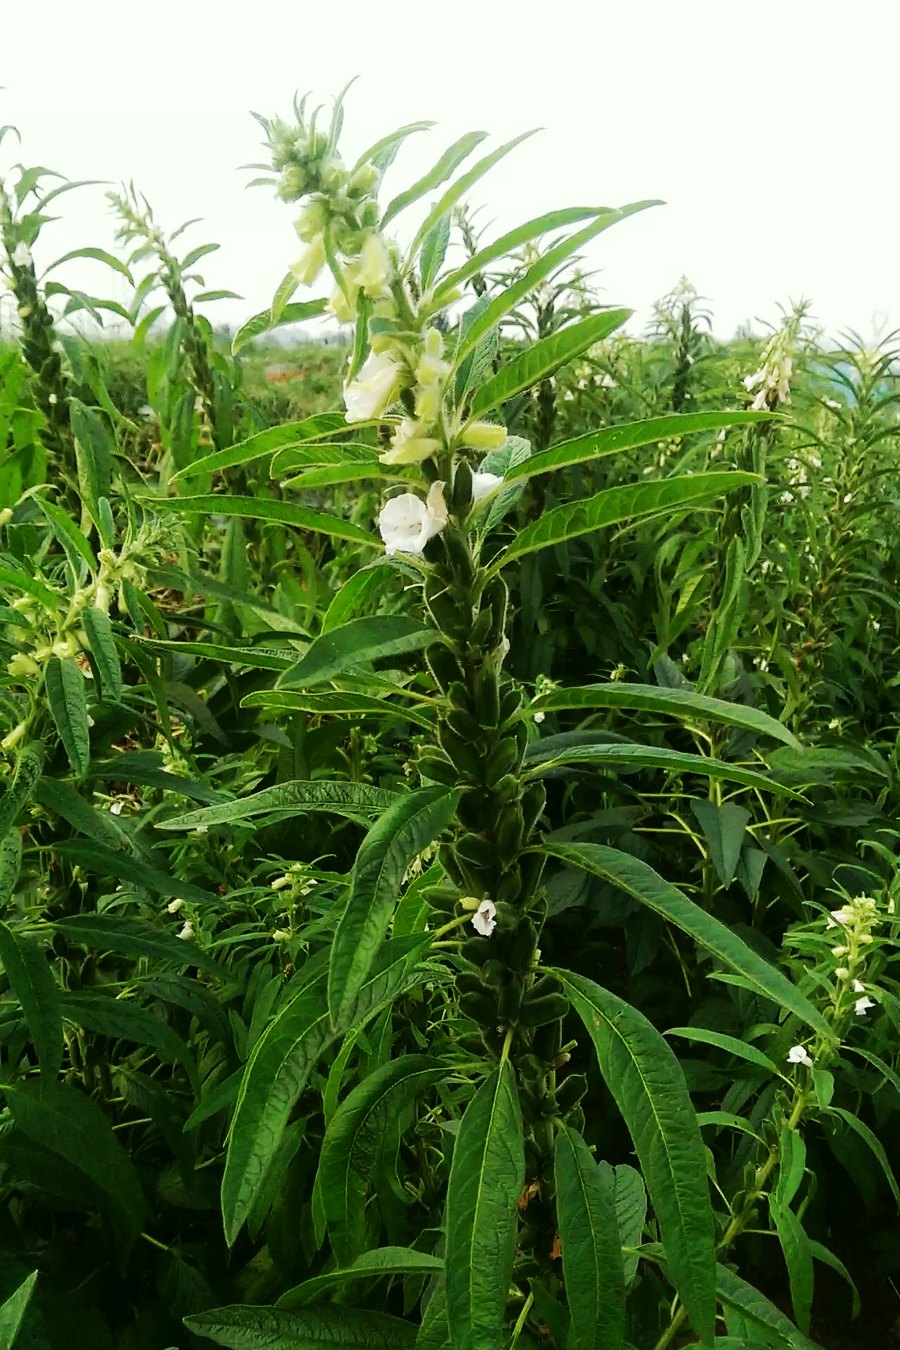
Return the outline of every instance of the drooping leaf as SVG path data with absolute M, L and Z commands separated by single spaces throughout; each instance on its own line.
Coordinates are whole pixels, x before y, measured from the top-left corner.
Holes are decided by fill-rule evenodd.
M 165 898 L 177 897 L 205 904 L 215 905 L 220 903 L 215 894 L 149 863 L 145 858 L 141 858 L 80 839 L 70 839 L 57 844 L 55 850 L 59 855 L 95 874 L 112 876 L 140 888 L 145 888 Z M 75 917 L 91 920 L 94 916 L 84 915 Z M 116 917 L 103 915 L 96 918 Z
M 716 1309 L 716 1263 L 714 1230 L 703 1143 L 680 1065 L 661 1035 L 641 1013 L 607 990 L 583 976 L 556 968 L 553 972 L 563 984 L 594 1045 L 602 1075 L 624 1119 L 635 1146 L 665 1247 L 666 1265 L 697 1335 L 707 1344 L 713 1341 Z
M 468 157 L 486 137 L 486 132 L 470 132 L 463 136 L 445 151 L 435 166 L 408 189 L 396 196 L 388 205 L 382 217 L 380 228 L 384 228 L 393 217 L 447 180 L 463 160 Z
M 526 765 L 531 772 L 550 769 L 558 765 L 584 763 L 657 768 L 676 773 L 689 773 L 738 783 L 773 793 L 789 791 L 765 775 L 725 760 L 657 747 L 601 740 L 596 744 L 574 744 L 548 737 L 531 745 L 526 756 Z
M 90 737 L 84 679 L 81 671 L 73 659 L 50 656 L 45 665 L 44 684 L 50 712 L 72 768 L 78 777 L 85 776 L 90 760 Z
M 730 802 L 717 803 L 708 799 L 693 799 L 690 806 L 703 831 L 710 849 L 710 855 L 718 877 L 726 889 L 730 887 L 740 861 L 747 826 L 751 819 L 750 811 L 736 803 Z
M 484 1082 L 464 1112 L 455 1143 L 447 1194 L 445 1276 L 447 1318 L 453 1350 L 498 1350 L 506 1343 L 505 1313 L 516 1240 L 516 1217 L 525 1171 L 522 1120 L 513 1068 L 507 1059 Z
M 491 244 L 479 250 L 463 264 L 445 276 L 436 291 L 436 298 L 440 299 L 457 289 L 496 259 L 507 257 L 511 252 L 534 239 L 587 219 L 609 214 L 608 208 L 569 208 L 550 212 L 534 218 L 500 237 Z
M 0 1306 L 0 1345 L 9 1350 L 14 1350 L 17 1335 L 22 1326 L 38 1277 L 39 1273 L 36 1269 Z
M 279 811 L 291 816 L 309 811 L 347 815 L 356 818 L 384 810 L 397 800 L 397 794 L 389 790 L 342 780 L 295 780 L 278 784 L 238 799 L 155 822 L 158 828 L 165 830 L 191 830 L 201 826 L 207 827 L 249 819 L 261 814 Z
M 558 1221 L 566 1295 L 570 1316 L 567 1350 L 620 1350 L 625 1328 L 625 1283 L 616 1211 L 603 1185 L 597 1165 L 586 1144 L 577 1132 L 561 1123 L 557 1133 L 555 1155 L 555 1177 Z
M 322 635 L 314 641 L 299 662 L 281 676 L 278 682 L 280 688 L 296 685 L 308 688 L 343 672 L 376 660 L 420 650 L 434 640 L 434 629 L 425 626 L 419 620 L 396 614 L 383 614 L 370 617 L 355 619 Z
M 532 130 L 517 136 L 480 160 L 476 164 L 453 183 L 433 207 L 420 227 L 409 249 L 409 257 L 414 258 L 422 242 L 438 220 L 448 213 L 455 203 L 462 197 L 497 163 L 501 160 L 523 141 L 533 135 L 536 131 Z M 479 132 L 470 135 L 480 136 Z
M 56 983 L 42 947 L 33 938 L 17 933 L 0 922 L 0 961 L 14 996 L 18 999 L 36 1051 L 43 1081 L 54 1081 L 61 1067 L 64 1051 L 63 1029 Z
M 758 476 L 738 471 L 704 473 L 626 484 L 606 489 L 590 498 L 551 509 L 519 532 L 492 568 L 495 572 L 527 554 L 609 526 L 648 515 L 684 510 L 729 491 L 758 482 Z
M 368 547 L 381 547 L 381 541 L 367 531 L 339 517 L 316 511 L 291 503 L 260 497 L 245 497 L 213 494 L 193 497 L 152 498 L 138 497 L 139 501 L 152 504 L 154 510 L 169 510 L 190 515 L 211 515 L 234 516 L 290 526 L 299 530 L 322 533 Z
M 697 905 L 643 861 L 616 849 L 592 843 L 564 844 L 544 842 L 542 851 L 600 877 L 660 914 L 710 951 L 727 966 L 745 978 L 756 991 L 797 1016 L 811 1027 L 830 1039 L 832 1032 L 826 1020 L 786 976 L 751 949 L 729 927 Z
M 299 322 L 321 315 L 325 310 L 328 301 L 324 298 L 303 302 L 286 304 L 275 319 L 270 308 L 255 315 L 240 327 L 232 340 L 232 354 L 235 355 L 256 338 L 280 326 Z
M 781 1204 L 777 1194 L 771 1193 L 767 1197 L 770 1214 L 784 1257 L 788 1273 L 794 1314 L 801 1331 L 808 1333 L 812 1306 L 814 1281 L 813 1256 L 801 1222 L 788 1203 Z
M 319 1307 L 292 1312 L 273 1308 L 238 1304 L 184 1317 L 184 1323 L 188 1330 L 230 1350 L 322 1350 L 410 1350 L 415 1346 L 416 1326 L 384 1313 L 352 1309 Z
M 360 1280 L 370 1281 L 378 1277 L 389 1277 L 406 1274 L 433 1276 L 443 1271 L 443 1261 L 438 1257 L 410 1248 L 386 1246 L 363 1253 L 351 1266 L 334 1270 L 308 1280 L 285 1293 L 278 1299 L 276 1307 L 286 1309 L 301 1308 L 313 1303 L 323 1294 Z
M 374 825 L 362 842 L 351 873 L 350 893 L 333 939 L 328 981 L 328 1001 L 334 1026 L 345 1023 L 360 988 L 373 964 L 400 896 L 403 878 L 409 864 L 443 832 L 453 819 L 460 794 L 437 787 L 423 789 L 397 799 Z
M 115 702 L 120 698 L 122 687 L 122 671 L 111 623 L 107 614 L 101 609 L 87 605 L 81 612 L 81 621 L 87 635 L 91 653 L 96 663 L 103 699 Z
M 717 1292 L 726 1309 L 732 1308 L 754 1326 L 760 1328 L 770 1335 L 773 1333 L 792 1350 L 822 1350 L 821 1346 L 811 1340 L 804 1334 L 773 1304 L 761 1293 L 724 1264 L 719 1264 L 716 1269 Z
M 423 1055 L 404 1055 L 385 1064 L 363 1079 L 339 1105 L 326 1130 L 319 1162 L 319 1186 L 332 1247 L 339 1262 L 346 1265 L 356 1261 L 366 1247 L 365 1201 L 379 1157 L 386 1129 L 405 1104 L 447 1077 L 447 1070 L 434 1059 Z
M 249 463 L 289 446 L 297 446 L 334 436 L 338 433 L 348 431 L 344 416 L 340 413 L 321 413 L 299 422 L 278 426 L 256 433 L 243 441 L 210 454 L 183 467 L 173 478 L 202 473 L 210 473 Z
M 274 711 L 304 711 L 317 716 L 372 716 L 381 719 L 408 721 L 430 731 L 435 730 L 436 716 L 420 711 L 418 707 L 401 706 L 371 695 L 346 692 L 315 694 L 277 690 L 259 692 L 246 696 L 241 702 L 242 707 L 259 707 Z
M 216 975 L 225 973 L 217 962 L 196 945 L 183 940 L 145 920 L 108 913 L 96 914 L 87 913 L 53 921 L 53 928 L 70 942 L 104 952 L 116 951 L 131 955 L 172 962 L 178 965 L 196 965 Z
M 709 1044 L 723 1050 L 773 1074 L 778 1072 L 777 1066 L 761 1051 L 751 1043 L 728 1035 L 700 1027 L 672 1027 L 665 1032 L 665 1036 L 677 1036 L 704 1044 Z

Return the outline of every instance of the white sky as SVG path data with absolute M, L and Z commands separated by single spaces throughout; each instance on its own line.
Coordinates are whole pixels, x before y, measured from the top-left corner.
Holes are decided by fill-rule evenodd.
M 237 322 L 264 308 L 299 248 L 291 224 L 294 212 L 264 187 L 246 191 L 242 163 L 263 159 L 262 132 L 247 110 L 288 116 L 294 91 L 312 89 L 322 103 L 358 74 L 346 102 L 344 158 L 405 122 L 432 118 L 438 126 L 409 140 L 389 174 L 386 191 L 403 189 L 465 130 L 491 133 L 470 161 L 533 125 L 545 128 L 481 181 L 470 200 L 497 232 L 557 206 L 608 205 L 658 196 L 668 203 L 615 226 L 592 244 L 587 256 L 608 303 L 629 305 L 645 323 L 652 303 L 687 275 L 711 306 L 716 334 L 728 338 L 744 320 L 777 320 L 778 305 L 807 296 L 815 319 L 832 332 L 853 327 L 867 340 L 900 322 L 896 137 L 900 3 L 893 0 L 638 0 L 415 0 L 268 0 L 255 6 L 235 0 L 81 0 L 37 0 L 19 7 L 0 65 L 0 120 L 20 128 L 22 148 L 8 135 L 0 152 L 0 173 L 16 161 L 53 167 L 70 179 L 135 180 L 167 232 L 195 215 L 205 219 L 183 236 L 185 247 L 215 240 L 223 247 L 200 265 L 208 288 L 230 288 L 246 298 L 204 307 L 213 322 Z M 88 187 L 59 199 L 60 221 L 46 228 L 35 251 L 39 268 L 76 246 L 112 247 L 113 225 L 102 187 Z M 115 275 L 96 263 L 76 263 L 53 275 L 100 295 L 126 299 Z

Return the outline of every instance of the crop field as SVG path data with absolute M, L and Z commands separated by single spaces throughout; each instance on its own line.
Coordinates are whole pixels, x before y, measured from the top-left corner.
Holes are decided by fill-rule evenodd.
M 598 297 L 582 253 L 655 202 L 558 209 L 498 236 L 480 227 L 472 191 L 504 155 L 535 156 L 534 146 L 465 135 L 392 200 L 380 180 L 425 122 L 384 134 L 354 163 L 341 157 L 342 101 L 262 123 L 265 162 L 251 167 L 300 238 L 276 295 L 234 334 L 218 329 L 196 223 L 159 222 L 136 184 L 107 194 L 118 224 L 118 252 L 88 246 L 53 260 L 42 230 L 80 184 L 19 164 L 0 179 L 0 683 L 0 1350 L 667 1350 L 890 1350 L 900 1329 L 900 852 L 900 424 L 899 337 L 825 339 L 805 303 L 787 303 L 776 328 L 718 340 L 705 302 L 685 279 L 659 301 L 643 333 Z M 94 267 L 95 294 L 66 284 L 69 265 Z

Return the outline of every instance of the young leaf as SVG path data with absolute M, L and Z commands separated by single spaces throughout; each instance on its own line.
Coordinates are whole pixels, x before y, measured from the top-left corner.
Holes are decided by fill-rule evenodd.
M 202 473 L 212 473 L 226 468 L 244 465 L 289 446 L 297 446 L 324 439 L 347 430 L 346 418 L 340 413 L 322 413 L 297 423 L 281 425 L 259 432 L 239 443 L 214 452 L 185 466 L 173 477 L 172 481 L 187 475 Z
M 394 216 L 448 179 L 463 160 L 468 157 L 486 137 L 486 132 L 471 132 L 466 134 L 446 150 L 435 166 L 408 189 L 401 193 L 390 202 L 382 217 L 380 228 L 383 230 Z
M 415 1346 L 417 1328 L 412 1324 L 383 1313 L 346 1308 L 319 1307 L 293 1312 L 271 1308 L 239 1304 L 183 1317 L 187 1330 L 232 1350 L 275 1350 L 411 1350 Z
M 525 1171 L 522 1121 L 514 1072 L 508 1060 L 502 1061 L 500 1068 L 486 1079 L 466 1109 L 455 1142 L 447 1195 L 445 1275 L 447 1318 L 453 1350 L 499 1350 L 506 1343 L 505 1312 L 515 1248 L 517 1212 Z
M 83 503 L 95 525 L 99 525 L 99 498 L 109 498 L 112 465 L 116 447 L 115 442 L 104 421 L 95 411 L 74 398 L 69 400 L 69 409 L 72 429 L 76 442 L 76 454 L 80 495 Z
M 371 968 L 382 942 L 401 891 L 403 878 L 409 864 L 444 831 L 453 819 L 460 794 L 437 787 L 423 789 L 397 799 L 371 829 L 362 842 L 352 870 L 349 898 L 338 922 L 333 942 L 328 979 L 328 1000 L 333 1026 L 345 1025 L 359 990 Z
M 379 659 L 420 650 L 434 640 L 434 629 L 423 626 L 419 620 L 400 615 L 383 614 L 365 618 L 355 619 L 322 635 L 315 640 L 299 662 L 281 676 L 278 682 L 279 688 L 296 685 L 306 688 L 329 679 L 340 673 Z
M 25 746 L 18 755 L 14 777 L 0 797 L 0 838 L 6 838 L 21 809 L 30 799 L 40 778 L 44 759 L 44 748 L 42 743 L 34 742 Z
M 792 1304 L 796 1320 L 803 1334 L 808 1333 L 812 1306 L 814 1282 L 813 1256 L 800 1220 L 787 1203 L 782 1204 L 776 1194 L 770 1193 L 767 1198 L 770 1214 L 781 1246 L 789 1276 Z
M 599 744 L 567 743 L 558 737 L 547 737 L 545 741 L 533 743 L 526 755 L 526 764 L 533 773 L 569 763 L 596 763 L 640 767 L 655 767 L 677 773 L 694 773 L 707 777 L 732 781 L 773 793 L 784 793 L 789 791 L 766 776 L 727 761 L 656 747 L 601 740 Z
M 608 846 L 586 843 L 565 845 L 544 842 L 541 851 L 600 877 L 660 914 L 714 954 L 724 964 L 744 977 L 755 991 L 793 1013 L 815 1030 L 831 1039 L 832 1033 L 826 1020 L 783 973 L 759 956 L 723 923 L 697 905 L 640 859 Z
M 857 1116 L 844 1108 L 829 1105 L 827 1114 L 838 1116 L 866 1143 L 881 1166 L 896 1203 L 900 1208 L 900 1189 L 883 1146 L 878 1138 L 867 1124 Z
M 769 1344 L 773 1333 L 781 1343 L 786 1343 L 790 1350 L 823 1350 L 818 1344 L 810 1340 L 773 1304 L 761 1293 L 726 1266 L 721 1264 L 716 1267 L 717 1294 L 727 1308 L 734 1308 L 744 1319 L 768 1333 L 766 1343 Z
M 81 574 L 80 562 L 84 562 L 93 573 L 97 571 L 97 563 L 92 550 L 85 536 L 67 513 L 54 503 L 37 497 L 37 504 L 50 523 L 69 560 L 76 578 Z
M 243 324 L 238 330 L 232 340 L 231 352 L 235 355 L 256 338 L 280 326 L 299 322 L 321 315 L 325 310 L 327 303 L 325 297 L 317 300 L 288 303 L 281 310 L 277 318 L 273 318 L 272 309 L 267 309 L 257 314 Z
M 72 768 L 80 779 L 86 774 L 90 760 L 90 734 L 83 674 L 73 659 L 49 656 L 45 668 L 45 688 L 50 712 Z
M 529 553 L 608 526 L 648 515 L 680 511 L 729 491 L 760 481 L 756 475 L 738 471 L 704 473 L 628 484 L 607 489 L 583 501 L 577 501 L 552 509 L 521 530 L 491 569 L 493 573 Z
M 81 621 L 87 635 L 91 653 L 97 666 L 102 694 L 105 700 L 115 703 L 120 698 L 122 689 L 122 671 L 111 623 L 107 614 L 102 610 L 92 606 L 86 606 L 81 613 Z
M 369 547 L 381 547 L 381 541 L 367 531 L 339 517 L 311 510 L 292 503 L 260 497 L 244 497 L 213 494 L 204 496 L 164 498 L 137 497 L 138 501 L 152 504 L 154 510 L 166 510 L 193 515 L 216 515 L 258 519 L 291 526 L 301 530 L 322 533 Z
M 445 276 L 436 291 L 435 299 L 439 301 L 484 269 L 490 263 L 499 258 L 505 258 L 514 250 L 536 238 L 583 220 L 610 214 L 608 208 L 569 208 L 550 212 L 531 220 L 503 235 L 491 244 L 480 250 L 461 266 Z
M 408 136 L 420 131 L 429 129 L 436 124 L 431 121 L 421 121 L 405 126 L 379 139 L 362 154 L 354 166 L 354 172 L 368 162 L 374 163 L 379 172 L 383 173 L 393 161 L 400 147 Z
M 553 334 L 529 347 L 502 367 L 495 375 L 477 390 L 470 406 L 470 417 L 476 418 L 507 400 L 520 391 L 530 389 L 595 343 L 604 339 L 627 321 L 633 311 L 622 309 L 592 315 Z
M 750 1043 L 725 1034 L 716 1032 L 699 1027 L 672 1027 L 665 1032 L 665 1036 L 676 1036 L 701 1043 L 712 1045 L 757 1066 L 774 1075 L 778 1072 L 777 1066 L 762 1052 Z
M 370 695 L 345 692 L 317 694 L 283 691 L 260 691 L 244 698 L 241 702 L 242 707 L 257 707 L 281 711 L 304 711 L 315 715 L 374 716 L 382 719 L 409 721 L 429 731 L 435 730 L 436 716 L 420 711 L 416 708 L 404 707 Z
M 277 1300 L 276 1307 L 280 1309 L 293 1309 L 307 1306 L 313 1303 L 323 1294 L 360 1280 L 369 1281 L 377 1278 L 408 1274 L 434 1276 L 443 1272 L 443 1261 L 438 1257 L 410 1248 L 387 1246 L 365 1252 L 349 1267 L 337 1269 L 310 1279 L 288 1291 Z
M 555 1153 L 555 1177 L 559 1230 L 566 1295 L 570 1316 L 567 1350 L 620 1350 L 625 1328 L 625 1284 L 616 1212 L 603 1185 L 597 1165 L 585 1142 L 577 1132 L 561 1124 L 557 1133 Z
M 64 1051 L 63 1026 L 55 980 L 42 947 L 32 938 L 16 933 L 0 922 L 0 960 L 13 995 L 18 999 L 36 1051 L 43 1081 L 49 1082 L 56 1079 L 62 1063 Z
M 343 1265 L 354 1263 L 366 1247 L 365 1201 L 378 1160 L 380 1147 L 388 1126 L 408 1103 L 429 1087 L 447 1079 L 447 1070 L 434 1059 L 423 1055 L 404 1055 L 385 1064 L 362 1080 L 339 1105 L 326 1130 L 319 1162 L 319 1188 L 323 1203 L 330 1241 L 338 1261 Z
M 409 257 L 414 258 L 419 247 L 436 222 L 449 211 L 456 202 L 486 173 L 520 143 L 536 133 L 536 129 L 521 134 L 483 158 L 471 169 L 456 180 L 431 210 L 417 233 L 409 250 Z M 470 133 L 477 136 L 481 133 Z
M 558 968 L 552 972 L 562 982 L 595 1047 L 601 1073 L 627 1125 L 636 1149 L 664 1244 L 668 1270 L 697 1335 L 707 1344 L 713 1341 L 716 1310 L 715 1284 L 716 1270 L 714 1228 L 707 1176 L 705 1151 L 688 1091 L 679 1063 L 661 1035 L 641 1013 L 586 977 Z
M 790 730 L 774 718 L 758 709 L 698 694 L 691 690 L 678 688 L 659 688 L 649 685 L 610 682 L 605 684 L 592 684 L 570 689 L 560 689 L 533 699 L 528 712 L 570 709 L 612 708 L 659 713 L 684 719 L 688 722 L 708 722 L 739 727 L 799 748 L 800 744 Z
M 108 875 L 130 883 L 137 888 L 145 888 L 165 898 L 178 897 L 203 904 L 221 905 L 220 898 L 213 893 L 154 866 L 144 858 L 139 858 L 79 839 L 69 839 L 56 844 L 56 850 L 60 856 L 96 875 Z M 181 957 L 183 962 L 188 960 L 201 965 L 199 954 Z M 94 916 L 77 916 L 88 920 Z M 102 915 L 96 918 L 118 917 Z

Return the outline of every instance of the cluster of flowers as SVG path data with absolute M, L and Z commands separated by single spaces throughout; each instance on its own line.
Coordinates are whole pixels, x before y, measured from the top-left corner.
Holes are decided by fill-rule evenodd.
M 832 998 L 836 1011 L 841 1012 L 847 992 L 853 997 L 853 1011 L 856 1016 L 865 1016 L 866 1012 L 877 1005 L 866 993 L 867 986 L 859 976 L 864 975 L 867 951 L 874 941 L 871 930 L 881 922 L 876 901 L 869 897 L 861 896 L 849 901 L 841 907 L 830 912 L 826 919 L 826 930 L 839 928 L 843 930 L 840 942 L 831 948 L 831 955 L 841 963 L 833 970 L 836 985 Z M 804 1046 L 796 1045 L 788 1052 L 788 1061 L 793 1064 L 802 1064 L 810 1068 L 814 1067 L 814 1060 Z

